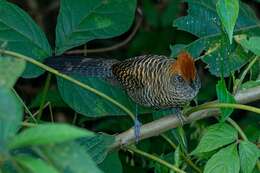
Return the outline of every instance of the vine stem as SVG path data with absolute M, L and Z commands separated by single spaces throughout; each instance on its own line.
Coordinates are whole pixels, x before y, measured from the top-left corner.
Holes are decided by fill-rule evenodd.
M 122 110 L 127 114 L 134 120 L 135 118 L 134 114 L 127 108 L 126 107 L 115 100 L 107 95 L 77 80 L 67 75 L 63 74 L 56 70 L 46 65 L 31 58 L 21 54 L 14 52 L 6 50 L 0 49 L 0 54 L 24 60 L 27 62 L 31 63 L 53 74 L 64 79 L 73 83 L 81 87 L 86 90 L 95 94 L 107 100 L 112 103 L 116 106 Z
M 228 118 L 227 121 L 236 129 L 243 140 L 248 141 L 248 139 L 244 132 L 243 131 L 235 121 L 230 118 Z
M 43 111 L 46 98 L 50 84 L 51 78 L 51 73 L 48 73 L 47 78 L 45 82 L 44 88 L 43 90 L 43 94 L 41 100 L 39 111 L 39 113 L 37 117 L 38 120 L 40 120 L 42 116 L 42 113 Z
M 133 147 L 129 146 L 130 147 L 126 147 L 126 148 L 128 151 L 136 153 L 150 159 L 163 165 L 174 171 L 178 173 L 186 173 L 186 172 L 169 163 L 151 154 L 145 152 Z
M 203 104 L 189 109 L 185 111 L 186 116 L 187 115 L 190 115 L 191 113 L 206 109 L 215 108 L 232 108 L 244 110 L 257 113 L 258 114 L 260 114 L 260 109 L 255 107 L 241 104 L 224 103 L 210 103 L 208 104 Z
M 188 157 L 187 158 L 183 152 L 179 152 L 181 153 L 181 157 L 185 160 L 186 163 L 190 165 L 193 169 L 199 173 L 203 173 L 202 172 L 199 167 L 197 167 Z M 171 144 L 172 148 L 176 149 L 177 147 L 175 143 L 164 134 L 161 134 L 161 137 L 165 139 L 165 142 L 166 140 L 169 144 L 170 146 Z
M 251 68 L 255 63 L 258 59 L 258 58 L 256 55 L 255 58 L 249 63 L 247 67 L 243 72 L 238 82 L 235 82 L 233 89 L 233 94 L 236 94 L 242 83 L 247 74 Z

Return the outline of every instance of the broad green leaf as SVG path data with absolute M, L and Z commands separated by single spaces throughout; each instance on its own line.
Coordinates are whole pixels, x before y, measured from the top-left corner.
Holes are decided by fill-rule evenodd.
M 7 143 L 9 138 L 14 136 L 16 134 L 20 127 L 20 125 L 22 121 L 23 115 L 23 111 L 22 106 L 15 95 L 11 90 L 4 88 L 0 87 L 0 150 L 2 144 Z
M 13 139 L 9 144 L 9 148 L 13 149 L 14 148 L 18 148 L 35 145 L 41 145 L 59 143 L 71 140 L 82 137 L 92 136 L 94 135 L 92 132 L 75 127 L 69 125 L 63 124 L 40 124 L 30 128 L 23 131 L 13 138 Z
M 187 50 L 191 50 L 192 55 L 201 53 L 203 49 L 206 50 L 206 55 L 201 59 L 209 66 L 207 66 L 212 74 L 216 76 L 222 76 L 227 77 L 233 72 L 240 69 L 244 65 L 247 63 L 251 56 L 251 54 L 244 52 L 243 48 L 235 44 L 230 45 L 229 41 L 225 35 L 221 31 L 221 25 L 216 10 L 216 4 L 217 0 L 199 0 L 201 1 L 186 0 L 189 6 L 188 15 L 184 17 L 181 17 L 174 21 L 174 26 L 178 27 L 178 29 L 186 31 L 200 38 L 197 39 L 197 40 L 185 46 L 178 51 Z M 240 3 L 240 7 L 239 14 L 235 28 L 233 33 L 245 33 L 249 35 L 254 35 L 260 32 L 260 28 L 257 23 L 258 21 L 252 10 L 249 7 L 242 3 Z M 174 53 L 178 54 L 179 52 Z
M 98 168 L 96 164 L 80 145 L 74 142 L 70 142 L 68 143 L 64 143 L 48 146 L 44 146 L 41 148 L 46 158 L 47 156 L 48 160 L 50 160 L 54 167 L 59 168 L 60 172 L 84 173 L 102 173 L 102 171 Z
M 217 12 L 223 26 L 228 35 L 230 43 L 231 45 L 233 38 L 233 33 L 236 22 L 239 12 L 239 0 L 218 0 L 217 4 L 216 5 Z
M 178 44 L 174 45 L 170 45 L 171 54 L 170 57 L 177 57 L 179 53 L 183 51 L 183 50 L 189 52 L 192 56 L 194 59 L 198 58 L 200 54 L 205 47 L 204 44 L 194 44 L 194 46 L 191 46 L 193 45 L 187 47 L 187 45 L 183 44 Z
M 106 173 L 123 173 L 123 169 L 119 156 L 118 152 L 112 152 L 114 153 L 110 153 L 103 162 L 99 165 L 100 169 L 101 169 Z
M 0 55 L 0 87 L 3 87 L 11 89 L 14 85 L 18 77 L 22 74 L 24 70 L 26 65 L 24 60 L 22 60 L 11 57 L 4 56 Z
M 28 156 L 17 156 L 13 158 L 16 161 L 24 168 L 29 172 L 32 173 L 59 173 L 58 170 L 57 170 L 53 167 L 41 159 L 39 158 L 35 158 Z
M 3 48 L 8 50 L 15 51 L 33 58 L 36 60 L 41 61 L 46 57 L 51 56 L 51 49 L 49 44 L 44 34 L 41 30 L 31 18 L 30 16 L 17 6 L 4 0 L 0 0 L 0 45 L 4 43 L 8 44 Z M 28 64 L 25 71 L 23 75 L 25 77 L 36 77 L 43 73 L 43 70 L 31 64 Z
M 103 98 L 82 88 L 68 81 L 64 80 L 60 78 L 57 78 L 58 82 L 58 88 L 60 92 L 61 96 L 65 102 L 77 112 L 82 114 L 86 116 L 95 117 L 105 116 L 118 115 L 127 115 L 122 110 Z M 115 100 L 122 104 L 129 109 L 134 113 L 135 113 L 136 104 L 128 97 L 124 91 L 117 86 L 113 86 L 102 80 L 101 79 L 93 78 L 73 77 L 95 89 L 111 97 Z M 138 109 L 138 113 L 148 112 L 149 109 L 144 109 L 140 107 L 140 109 Z
M 238 43 L 242 45 L 242 46 L 245 50 L 249 50 L 253 52 L 255 55 L 260 56 L 260 46 L 259 48 L 260 42 L 260 37 L 254 36 L 253 36 L 249 38 L 248 39 L 246 35 L 237 35 L 236 34 L 235 39 Z
M 235 103 L 235 100 L 232 94 L 230 94 L 226 87 L 225 81 L 223 80 L 224 79 L 220 80 L 216 86 L 216 89 L 218 100 L 220 103 Z M 221 120 L 222 122 L 226 120 L 231 114 L 233 111 L 233 109 L 229 108 L 221 108 Z
M 81 138 L 76 141 L 85 151 L 85 152 L 89 154 L 92 159 L 98 164 L 99 164 L 102 162 L 103 162 L 107 155 L 109 147 L 113 144 L 114 140 L 114 137 L 109 135 L 104 134 L 100 134 L 93 137 L 87 137 Z
M 74 47 L 79 46 L 89 41 L 96 39 L 102 39 L 109 38 L 120 35 L 128 30 L 132 23 L 135 15 L 136 0 L 96 0 L 62 0 L 56 29 L 56 54 L 61 54 L 65 51 Z
M 222 149 L 212 156 L 208 161 L 205 167 L 204 172 L 205 173 L 239 173 L 240 166 L 238 153 L 237 150 L 237 146 L 236 144 L 232 144 Z
M 251 173 L 253 170 L 259 157 L 260 157 L 260 151 L 255 144 L 252 143 L 248 141 L 242 141 L 239 145 L 239 153 L 241 168 L 241 172 L 244 173 Z
M 180 146 L 178 146 L 174 152 L 174 156 L 175 166 L 180 167 L 182 162 L 181 157 L 181 153 Z
M 196 154 L 203 153 L 215 150 L 216 149 L 231 143 L 235 141 L 236 140 L 238 136 L 237 132 L 234 128 L 229 125 L 225 123 L 218 123 L 209 127 L 206 132 L 203 136 L 195 150 L 191 153 L 194 154 Z

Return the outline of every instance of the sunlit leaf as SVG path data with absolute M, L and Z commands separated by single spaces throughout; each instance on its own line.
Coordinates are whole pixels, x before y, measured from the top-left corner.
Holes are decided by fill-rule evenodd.
M 219 124 L 215 124 L 209 127 L 208 128 L 206 132 L 203 136 L 195 150 L 191 153 L 194 154 L 202 153 L 212 151 L 216 149 L 231 143 L 235 141 L 237 139 L 238 135 L 237 131 L 232 127 L 229 125 L 225 123 L 217 123 Z
M 58 143 L 71 140 L 82 137 L 90 136 L 94 136 L 94 132 L 93 134 L 92 132 L 68 125 L 64 124 L 40 124 L 25 130 L 13 138 L 13 139 L 9 144 L 9 148 L 17 148 L 35 145 L 42 145 Z
M 204 172 L 205 173 L 239 173 L 240 167 L 240 165 L 239 158 L 237 150 L 237 146 L 236 144 L 232 144 L 222 149 L 212 156 L 208 161 L 205 167 Z
M 257 161 L 260 156 L 260 151 L 255 144 L 252 143 L 248 141 L 242 141 L 239 145 L 239 152 L 241 168 L 241 172 L 244 173 L 251 173 L 253 169 L 254 168 Z

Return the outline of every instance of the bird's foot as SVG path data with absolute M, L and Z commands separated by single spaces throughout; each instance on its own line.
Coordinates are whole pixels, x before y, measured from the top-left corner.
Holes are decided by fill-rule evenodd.
M 187 118 L 183 116 L 182 111 L 179 109 L 176 110 L 176 115 L 178 119 L 181 123 L 182 127 L 187 121 Z
M 134 124 L 134 132 L 136 144 L 140 139 L 140 135 L 141 125 L 142 125 L 138 119 L 136 118 L 135 117 Z

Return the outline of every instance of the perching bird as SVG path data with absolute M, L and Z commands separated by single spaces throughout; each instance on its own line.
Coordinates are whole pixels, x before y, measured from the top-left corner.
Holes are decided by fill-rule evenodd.
M 55 57 L 46 59 L 45 63 L 63 73 L 68 74 L 74 74 L 91 77 L 101 77 L 113 83 L 119 83 L 131 98 L 134 101 L 138 104 L 147 107 L 153 107 L 158 109 L 182 107 L 193 99 L 197 95 L 200 88 L 200 80 L 192 57 L 188 53 L 184 52 L 178 55 L 177 60 L 165 56 L 149 55 L 140 56 L 129 59 L 123 61 L 119 61 L 115 59 L 97 59 L 78 57 Z

